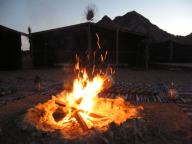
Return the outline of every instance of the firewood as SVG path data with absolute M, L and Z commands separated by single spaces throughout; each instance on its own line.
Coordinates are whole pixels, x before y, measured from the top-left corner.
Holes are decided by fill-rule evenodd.
M 94 113 L 90 113 L 89 116 L 95 118 L 104 118 L 105 116 L 98 114 Z
M 89 130 L 87 125 L 83 118 L 82 117 L 79 113 L 80 112 L 76 110 L 73 115 L 73 116 L 77 121 L 80 125 L 84 132 L 88 131 Z
M 55 103 L 60 106 L 65 107 L 66 107 L 66 106 L 65 102 L 59 100 L 55 100 Z
M 90 113 L 89 116 L 96 118 L 101 118 L 106 117 L 99 114 L 94 113 Z M 65 102 L 59 100 L 55 100 L 55 103 L 60 106 L 62 107 L 66 107 L 66 106 Z M 74 107 L 70 107 L 74 110 L 76 110 L 78 109 Z M 77 110 L 83 112 L 83 110 L 79 110 L 81 109 Z

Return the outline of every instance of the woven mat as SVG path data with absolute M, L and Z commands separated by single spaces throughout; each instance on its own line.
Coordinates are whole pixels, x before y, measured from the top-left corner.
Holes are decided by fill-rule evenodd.
M 128 101 L 135 103 L 150 102 L 154 102 L 167 103 L 168 101 L 166 94 L 167 94 L 167 88 L 165 84 L 151 84 L 141 83 L 123 82 L 116 82 L 111 88 L 101 93 L 100 94 L 101 97 L 115 98 L 116 97 L 123 97 Z

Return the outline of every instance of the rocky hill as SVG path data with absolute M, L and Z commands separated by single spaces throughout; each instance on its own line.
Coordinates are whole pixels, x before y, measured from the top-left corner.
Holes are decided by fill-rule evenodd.
M 134 32 L 141 33 L 148 36 L 152 41 L 160 41 L 173 40 L 177 42 L 188 44 L 192 44 L 192 32 L 190 35 L 184 36 L 176 36 L 165 31 L 160 28 L 154 24 L 150 22 L 150 20 L 146 18 L 142 15 L 138 13 L 135 11 L 131 11 L 122 16 L 118 16 L 113 19 L 115 20 L 111 20 L 108 16 L 104 16 L 98 23 L 106 25 L 113 27 L 120 27 L 128 29 L 130 31 Z

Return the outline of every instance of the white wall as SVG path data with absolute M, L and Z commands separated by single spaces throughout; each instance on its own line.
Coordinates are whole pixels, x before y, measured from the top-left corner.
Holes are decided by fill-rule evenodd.
M 22 35 L 21 38 L 21 42 L 22 44 L 21 49 L 24 51 L 29 50 L 30 45 L 28 39 L 28 37 Z

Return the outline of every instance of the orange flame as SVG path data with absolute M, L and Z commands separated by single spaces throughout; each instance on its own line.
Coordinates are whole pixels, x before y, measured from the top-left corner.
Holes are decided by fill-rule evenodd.
M 96 32 L 97 41 L 97 45 L 100 50 L 101 48 L 100 43 L 100 39 L 98 34 Z

